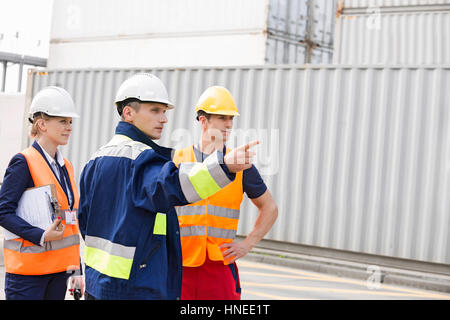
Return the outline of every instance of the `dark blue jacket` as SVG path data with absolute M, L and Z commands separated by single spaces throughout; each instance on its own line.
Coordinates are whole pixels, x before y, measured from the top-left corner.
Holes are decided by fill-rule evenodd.
M 84 168 L 80 180 L 79 224 L 81 233 L 85 241 L 85 259 L 86 291 L 97 299 L 179 299 L 181 295 L 182 261 L 178 221 L 174 206 L 188 204 L 181 185 L 180 178 L 182 168 L 178 169 L 172 161 L 172 149 L 159 146 L 133 125 L 121 121 L 116 128 L 116 135 L 109 143 L 98 150 L 91 158 Z M 231 181 L 235 178 L 222 163 L 221 167 Z

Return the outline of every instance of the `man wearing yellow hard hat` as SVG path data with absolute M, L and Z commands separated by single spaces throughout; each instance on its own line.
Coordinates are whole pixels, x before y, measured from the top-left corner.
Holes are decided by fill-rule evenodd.
M 257 169 L 253 166 L 248 169 L 237 173 L 235 180 L 226 187 L 212 196 L 195 203 L 185 206 L 176 208 L 180 226 L 180 236 L 182 248 L 183 262 L 182 299 L 187 300 L 240 300 L 241 292 L 238 270 L 235 261 L 246 255 L 249 251 L 270 229 L 274 223 L 278 214 L 278 208 Z M 199 144 L 175 151 L 173 162 L 177 164 L 184 162 L 202 162 L 212 153 L 216 151 L 227 153 L 231 150 L 225 146 L 233 125 L 233 118 L 239 115 L 238 109 L 231 94 L 226 88 L 219 86 L 211 86 L 200 97 L 195 108 L 202 132 Z M 241 242 L 234 241 L 238 226 L 241 205 L 244 191 L 259 210 L 259 214 L 252 232 Z

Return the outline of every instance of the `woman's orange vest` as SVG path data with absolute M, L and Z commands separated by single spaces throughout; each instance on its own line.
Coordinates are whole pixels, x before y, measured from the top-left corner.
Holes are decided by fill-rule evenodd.
M 60 240 L 45 242 L 43 247 L 36 245 L 29 241 L 19 238 L 8 240 L 4 240 L 4 260 L 6 272 L 11 273 L 25 275 L 37 275 L 48 274 L 78 269 L 80 268 L 80 260 L 78 219 L 76 225 L 68 224 L 67 226 L 64 219 L 61 223 L 65 225 L 64 238 Z M 34 147 L 30 147 L 21 152 L 25 156 L 31 176 L 36 187 L 52 184 L 56 185 L 57 197 L 63 220 L 65 210 L 70 210 L 67 197 L 55 176 L 42 155 Z M 73 192 L 73 201 L 74 199 L 73 211 L 78 208 L 79 197 L 75 182 L 72 164 L 66 159 L 64 159 L 69 176 Z
M 182 248 L 183 262 L 183 266 L 190 267 L 200 266 L 205 262 L 207 252 L 210 260 L 219 261 L 224 261 L 225 266 L 228 262 L 224 260 L 222 253 L 227 248 L 221 249 L 218 247 L 223 244 L 232 242 L 235 237 L 238 227 L 240 208 L 243 197 L 242 171 L 236 174 L 235 180 L 212 196 L 198 202 L 181 207 L 176 207 L 178 217 L 180 226 L 180 236 Z M 184 149 L 178 150 L 174 153 L 173 161 L 177 166 L 182 162 L 196 162 L 193 145 Z M 231 151 L 227 149 L 226 152 Z

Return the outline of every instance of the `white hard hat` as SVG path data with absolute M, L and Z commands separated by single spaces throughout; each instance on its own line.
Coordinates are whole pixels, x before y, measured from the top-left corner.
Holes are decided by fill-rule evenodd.
M 144 102 L 154 102 L 166 104 L 169 109 L 173 109 L 174 105 L 170 102 L 166 88 L 160 79 L 153 74 L 145 73 L 140 73 L 134 75 L 123 82 L 119 88 L 116 95 L 115 102 L 118 107 L 120 102 L 130 98 L 134 98 Z
M 50 86 L 43 89 L 36 94 L 31 103 L 29 115 L 30 122 L 33 120 L 33 115 L 39 112 L 52 116 L 79 118 L 79 116 L 75 109 L 74 101 L 72 99 L 69 93 L 64 89 L 60 87 Z

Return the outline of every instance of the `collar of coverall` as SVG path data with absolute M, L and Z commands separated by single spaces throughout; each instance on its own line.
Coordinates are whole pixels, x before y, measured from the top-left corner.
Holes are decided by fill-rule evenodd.
M 124 121 L 120 121 L 117 126 L 115 132 L 117 134 L 124 135 L 130 138 L 135 141 L 138 141 L 147 145 L 153 149 L 157 153 L 168 160 L 171 160 L 174 150 L 170 148 L 163 147 L 157 144 L 135 126 L 131 124 Z

